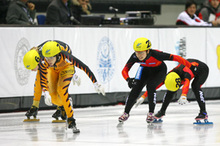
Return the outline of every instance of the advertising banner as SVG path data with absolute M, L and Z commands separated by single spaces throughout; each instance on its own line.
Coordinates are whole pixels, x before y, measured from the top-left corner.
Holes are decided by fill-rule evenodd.
M 219 87 L 220 83 L 220 78 L 218 78 L 220 71 L 220 37 L 219 39 L 220 30 L 216 28 L 107 28 L 67 27 L 41 27 L 37 28 L 33 27 L 4 27 L 0 29 L 0 41 L 1 45 L 0 62 L 1 69 L 0 82 L 0 98 L 6 97 L 29 96 L 33 96 L 36 72 L 27 70 L 23 65 L 23 57 L 25 53 L 33 47 L 37 46 L 47 40 L 59 40 L 65 42 L 70 46 L 74 56 L 79 59 L 89 67 L 95 75 L 99 83 L 103 85 L 107 93 L 116 92 L 130 92 L 127 83 L 123 78 L 121 72 L 133 52 L 133 44 L 136 39 L 140 37 L 146 37 L 151 41 L 153 49 L 157 49 L 165 52 L 179 55 L 185 58 L 194 58 L 205 62 L 209 67 L 209 76 L 203 87 Z M 76 68 L 76 72 L 81 79 L 81 85 L 79 86 L 71 84 L 69 88 L 69 94 L 83 94 L 96 93 L 93 84 L 85 72 L 78 68 Z M 139 66 L 139 64 L 135 64 L 129 72 L 130 77 L 134 77 Z M 166 63 L 169 71 L 179 63 L 166 60 Z M 165 89 L 164 86 L 160 89 Z

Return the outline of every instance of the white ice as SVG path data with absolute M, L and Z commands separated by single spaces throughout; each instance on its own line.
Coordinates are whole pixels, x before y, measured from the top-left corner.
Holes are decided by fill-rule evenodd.
M 194 119 L 198 114 L 199 110 L 197 102 L 192 102 L 185 105 L 179 105 L 176 103 L 171 103 L 167 110 L 166 116 L 163 117 L 163 124 L 154 124 L 150 126 L 146 123 L 146 115 L 148 111 L 148 104 L 144 104 L 131 110 L 130 117 L 122 126 L 118 126 L 118 117 L 123 113 L 124 107 L 123 105 L 99 107 L 81 108 L 74 109 L 77 126 L 81 132 L 78 134 L 73 134 L 70 129 L 66 130 L 66 123 L 52 123 L 53 118 L 51 116 L 56 110 L 49 110 L 45 111 L 41 110 L 38 113 L 39 122 L 31 123 L 23 122 L 25 112 L 7 113 L 0 114 L 0 145 L 3 146 L 61 146 L 65 145 L 72 146 L 122 146 L 126 145 L 133 146 L 144 145 L 142 146 L 153 145 L 157 146 L 162 145 L 185 146 L 220 146 L 220 100 L 213 100 L 211 101 L 206 101 L 206 106 L 209 117 L 209 121 L 215 123 L 212 125 L 193 125 Z M 155 112 L 157 112 L 162 105 L 157 103 Z

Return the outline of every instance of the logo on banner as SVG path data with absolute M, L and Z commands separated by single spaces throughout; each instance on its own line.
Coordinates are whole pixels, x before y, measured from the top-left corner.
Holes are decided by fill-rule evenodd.
M 176 50 L 176 54 L 184 58 L 186 58 L 186 38 L 184 37 L 182 38 L 178 41 L 177 40 L 175 48 Z
M 115 70 L 115 53 L 114 48 L 112 43 L 109 39 L 108 37 L 103 37 L 99 43 L 98 47 L 97 58 L 97 69 L 100 81 L 104 84 L 110 81 L 113 77 Z
M 28 40 L 25 38 L 21 38 L 23 39 L 20 39 L 18 43 L 17 43 L 15 55 L 14 62 L 14 66 L 16 77 L 17 80 L 20 85 L 22 85 L 22 86 L 27 84 L 28 83 L 28 79 L 30 75 L 30 70 L 28 70 L 24 67 L 23 62 L 23 58 L 26 53 L 30 48 L 30 46 Z

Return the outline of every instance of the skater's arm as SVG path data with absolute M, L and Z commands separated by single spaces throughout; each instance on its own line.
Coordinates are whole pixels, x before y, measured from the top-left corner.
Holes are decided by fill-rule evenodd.
M 40 63 L 39 64 L 40 79 L 40 83 L 43 91 L 48 91 L 48 85 L 47 74 L 48 74 L 47 70 L 49 65 L 48 64 L 44 59 L 45 58 L 41 59 Z
M 84 71 L 93 83 L 96 83 L 97 81 L 96 77 L 95 76 L 88 66 L 86 65 L 81 61 L 72 55 L 66 52 L 61 51 L 63 52 L 61 52 L 61 57 L 62 57 L 66 58 L 63 60 L 67 59 L 71 62 L 72 62 L 73 65 Z
M 186 79 L 185 77 L 182 89 L 182 92 L 181 96 L 187 96 L 189 89 L 190 81 L 187 77 Z
M 136 61 L 138 61 L 137 57 L 136 57 L 135 53 L 133 53 L 127 62 L 122 71 L 122 75 L 125 80 L 127 81 L 129 77 L 128 71 L 129 73 L 129 71 Z
M 196 66 L 193 65 L 188 61 L 180 56 L 176 55 L 163 52 L 155 51 L 154 52 L 155 56 L 157 56 L 157 59 L 160 60 L 167 60 L 176 61 L 185 66 L 189 68 L 194 72 L 196 72 Z

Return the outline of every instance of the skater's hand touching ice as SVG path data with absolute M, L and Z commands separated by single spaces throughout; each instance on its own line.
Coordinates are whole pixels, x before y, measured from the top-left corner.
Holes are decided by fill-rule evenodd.
M 81 82 L 81 78 L 75 73 L 73 76 L 72 83 L 73 81 L 73 85 L 77 84 L 77 86 L 80 86 Z
M 144 97 L 141 96 L 136 102 L 135 105 L 135 109 L 137 107 L 144 102 Z
M 188 103 L 187 97 L 185 96 L 181 96 L 178 101 L 178 103 L 182 105 Z
M 95 83 L 94 84 L 95 89 L 98 93 L 99 95 L 101 93 L 104 97 L 105 95 L 105 91 L 101 84 L 100 84 L 97 82 Z
M 43 92 L 44 96 L 45 104 L 49 106 L 52 106 L 51 97 L 48 91 L 45 91 Z

